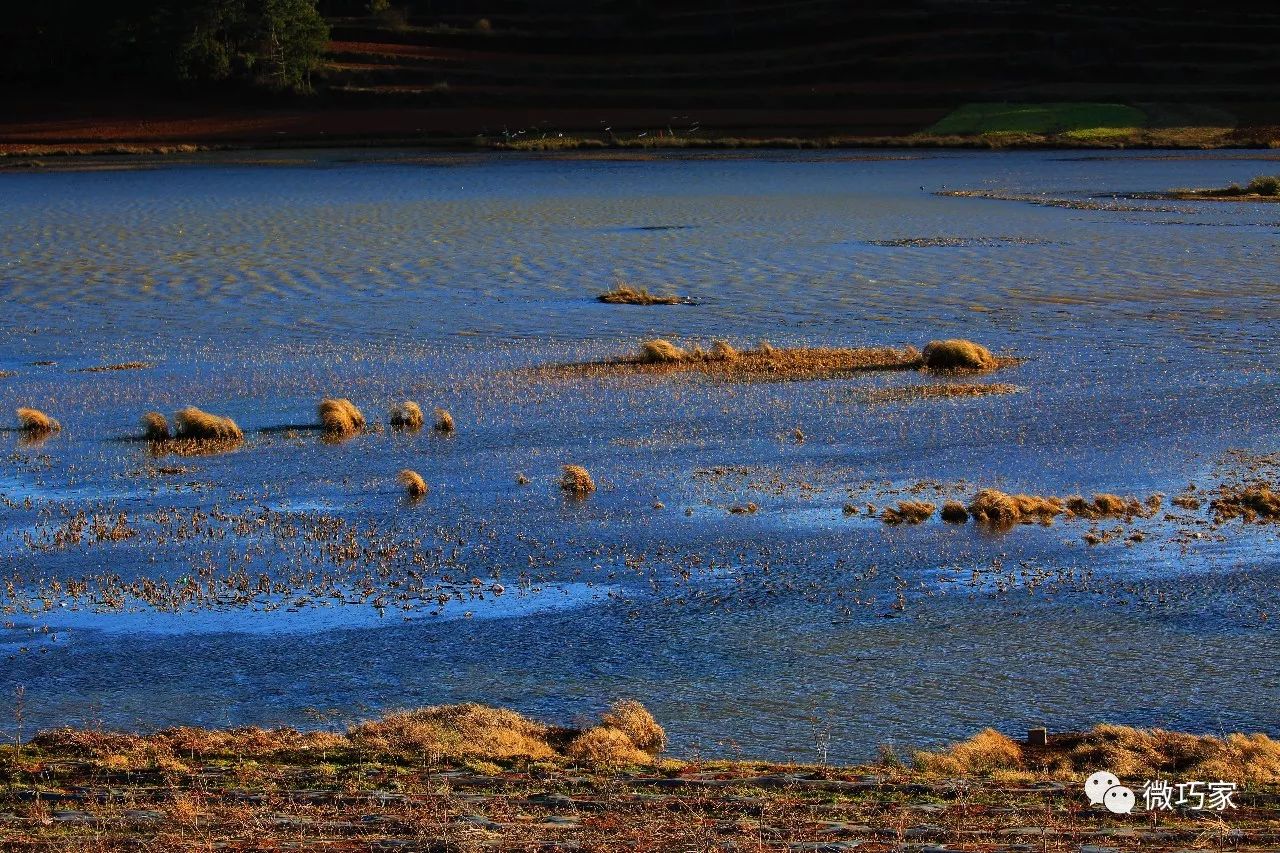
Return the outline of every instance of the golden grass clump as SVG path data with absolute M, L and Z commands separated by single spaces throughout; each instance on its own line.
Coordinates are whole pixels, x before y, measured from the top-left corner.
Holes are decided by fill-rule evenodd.
M 151 411 L 144 414 L 141 419 L 141 423 L 145 439 L 152 441 L 165 441 L 172 437 L 168 421 L 164 415 L 157 411 Z
M 1023 765 L 1022 749 L 1019 744 L 996 730 L 988 728 L 969 739 L 938 752 L 916 752 L 913 759 L 917 769 L 927 774 L 954 778 L 977 773 L 990 773 L 998 771 L 1019 770 Z
M 652 339 L 642 343 L 636 361 L 643 364 L 669 364 L 683 362 L 689 358 L 689 354 L 679 347 L 664 339 Z
M 194 407 L 187 407 L 176 412 L 174 417 L 176 438 L 211 440 L 243 440 L 243 431 L 229 418 L 211 414 Z
M 434 409 L 435 422 L 433 428 L 436 432 L 447 433 L 454 433 L 456 429 L 455 421 L 449 411 L 438 407 Z
M 653 756 L 639 749 L 625 732 L 612 726 L 602 725 L 587 730 L 572 740 L 566 749 L 566 755 L 574 761 L 594 768 L 611 770 L 629 766 L 653 764 Z
M 717 359 L 727 361 L 731 361 L 739 358 L 739 352 L 727 340 L 717 339 L 712 341 L 712 356 Z
M 473 703 L 437 706 L 389 714 L 380 719 L 358 724 L 347 735 L 358 746 L 379 752 L 411 758 L 419 758 L 425 754 L 434 754 L 444 758 L 458 760 L 476 758 L 494 761 L 513 760 L 543 760 L 558 757 L 547 738 L 554 732 L 550 727 L 528 719 L 511 710 L 493 708 Z
M 590 474 L 584 467 L 573 464 L 564 464 L 562 468 L 562 476 L 559 484 L 565 492 L 576 497 L 585 497 L 596 490 L 596 486 Z
M 20 430 L 30 433 L 49 433 L 61 431 L 61 425 L 56 419 L 37 409 L 26 407 L 19 407 L 15 410 Z
M 970 514 L 961 502 L 954 500 L 948 500 L 944 502 L 941 511 L 941 517 L 944 522 L 955 524 L 963 524 L 967 522 Z
M 392 427 L 414 430 L 420 429 L 425 423 L 423 412 L 416 402 L 404 401 L 392 406 L 389 420 Z
M 646 306 L 651 305 L 671 305 L 680 304 L 685 301 L 682 297 L 671 295 L 665 295 L 661 296 L 653 294 L 646 288 L 633 286 L 620 281 L 613 289 L 602 294 L 597 297 L 600 302 L 611 304 L 622 304 Z
M 664 750 L 667 742 L 665 731 L 652 715 L 640 702 L 633 700 L 619 700 L 613 704 L 609 710 L 602 715 L 602 724 L 624 732 L 636 747 L 652 755 L 656 755 Z
M 325 398 L 318 406 L 318 413 L 321 426 L 324 432 L 336 435 L 348 435 L 364 429 L 366 423 L 363 415 L 360 411 L 351 401 L 344 398 Z
M 926 345 L 923 351 L 924 367 L 933 370 L 962 370 L 981 371 L 992 370 L 999 366 L 999 362 L 986 347 L 971 341 L 962 339 L 933 340 Z
M 973 773 L 1018 772 L 1030 767 L 1042 768 L 1053 777 L 1076 776 L 1082 778 L 1103 767 L 1125 780 L 1174 776 L 1179 778 L 1220 779 L 1259 784 L 1280 782 L 1280 743 L 1263 734 L 1230 734 L 1223 738 L 1102 723 L 1088 732 L 1051 735 L 1047 746 L 1026 746 L 990 729 L 939 752 L 920 752 L 915 754 L 916 767 L 928 774 L 955 778 Z
M 1039 522 L 1045 524 L 1052 523 L 1053 518 L 1064 513 L 1066 509 L 1060 499 L 1051 496 L 1011 495 L 989 487 L 980 491 L 969 504 L 968 511 L 977 521 L 996 527 L 1009 527 L 1015 524 Z
M 1261 483 L 1249 486 L 1232 488 L 1225 486 L 1211 504 L 1215 519 L 1219 523 L 1239 517 L 1246 522 L 1280 521 L 1280 495 L 1268 485 Z
M 929 502 L 904 500 L 900 502 L 896 508 L 887 507 L 883 510 L 882 519 L 886 524 L 895 525 L 903 523 L 919 524 L 931 517 L 936 507 L 935 504 Z
M 1147 508 L 1135 498 L 1126 498 L 1106 493 L 1094 494 L 1091 501 L 1075 495 L 1066 499 L 1066 507 L 1075 515 L 1091 519 L 1110 517 L 1130 517 L 1145 515 Z
M 417 472 L 410 469 L 404 469 L 399 472 L 397 479 L 404 486 L 407 496 L 412 499 L 419 499 L 425 496 L 429 490 L 427 485 L 423 478 Z

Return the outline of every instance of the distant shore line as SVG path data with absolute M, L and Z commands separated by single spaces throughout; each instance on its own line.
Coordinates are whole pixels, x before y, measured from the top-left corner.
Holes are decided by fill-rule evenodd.
M 0 134 L 0 169 L 39 168 L 38 158 L 66 158 L 120 155 L 162 156 L 211 152 L 402 148 L 432 151 L 512 152 L 533 153 L 596 153 L 683 150 L 825 150 L 854 149 L 1005 150 L 1228 150 L 1280 150 L 1280 139 L 1270 127 L 1253 131 L 1224 128 L 1190 128 L 1087 136 L 1059 134 L 989 133 L 974 135 L 936 135 L 920 134 L 873 136 L 832 134 L 711 136 L 636 135 L 608 137 L 592 134 L 513 138 L 493 135 L 340 137 L 325 135 L 273 136 L 230 140 L 113 139 L 36 142 L 7 141 Z

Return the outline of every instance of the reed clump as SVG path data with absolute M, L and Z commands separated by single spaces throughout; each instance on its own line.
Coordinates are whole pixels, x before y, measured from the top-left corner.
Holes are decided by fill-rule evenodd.
M 936 508 L 935 504 L 923 501 L 904 500 L 899 502 L 897 507 L 886 507 L 882 513 L 882 519 L 886 524 L 895 525 L 903 523 L 914 524 L 919 524 L 931 517 Z
M 1249 523 L 1280 521 L 1280 494 L 1265 482 L 1251 485 L 1232 487 L 1223 487 L 1217 497 L 1212 500 L 1211 507 L 1216 521 L 1220 523 L 1237 518 Z
M 645 707 L 639 701 L 623 699 L 614 703 L 609 710 L 602 715 L 602 724 L 624 732 L 637 748 L 652 755 L 656 755 L 665 749 L 667 741 L 665 730 Z
M 358 408 L 349 400 L 344 398 L 325 398 L 318 404 L 318 414 L 322 430 L 331 435 L 349 435 L 364 430 L 366 423 L 365 418 Z
M 442 408 L 436 407 L 434 411 L 435 422 L 433 427 L 434 431 L 447 434 L 451 434 L 456 432 L 456 425 L 453 417 L 450 412 Z
M 584 498 L 596 490 L 596 485 L 589 472 L 584 467 L 574 464 L 564 464 L 562 468 L 562 475 L 560 481 L 560 488 L 572 497 Z
M 349 738 L 357 747 L 413 760 L 431 754 L 452 760 L 477 759 L 498 761 L 555 759 L 558 753 L 548 740 L 554 733 L 552 727 L 533 721 L 511 710 L 494 708 L 473 703 L 436 706 L 389 714 L 380 719 L 359 724 L 350 730 Z
M 1066 512 L 1066 508 L 1058 497 L 1017 494 L 1011 495 L 989 487 L 978 492 L 970 503 L 968 510 L 975 520 L 995 527 L 1006 528 L 1018 524 L 1036 523 L 1051 524 L 1055 517 Z
M 949 371 L 986 371 L 993 370 L 1000 366 L 999 360 L 983 345 L 964 339 L 931 340 L 924 348 L 923 355 L 924 366 L 930 370 Z
M 140 418 L 144 438 L 150 441 L 168 441 L 172 435 L 168 421 L 164 415 L 157 411 L 149 411 Z
M 176 438 L 188 439 L 230 441 L 239 441 L 243 439 L 243 432 L 232 419 L 205 412 L 193 406 L 189 406 L 176 412 L 174 418 Z
M 1119 517 L 1130 518 L 1147 515 L 1155 511 L 1133 497 L 1124 497 L 1107 493 L 1097 493 L 1091 500 L 1078 496 L 1072 496 L 1065 499 L 1066 508 L 1077 516 L 1094 520 L 1104 518 Z M 1155 509 L 1160 505 L 1156 500 Z
M 949 499 L 944 502 L 940 514 L 943 521 L 952 524 L 963 524 L 967 522 L 969 518 L 969 514 L 963 503 L 959 501 Z
M 48 434 L 60 431 L 62 427 L 59 421 L 42 411 L 34 408 L 26 407 L 19 407 L 15 410 L 20 430 L 27 433 L 36 434 Z
M 572 740 L 566 749 L 566 755 L 576 762 L 595 768 L 606 770 L 615 770 L 622 767 L 653 764 L 653 756 L 639 749 L 623 731 L 609 726 L 598 726 L 587 730 Z
M 416 500 L 425 496 L 429 490 L 425 480 L 417 472 L 410 469 L 403 469 L 399 473 L 397 478 L 400 484 L 405 488 L 406 494 L 410 499 Z
M 683 297 L 672 295 L 657 295 L 650 292 L 647 288 L 637 287 L 620 281 L 613 289 L 601 294 L 597 297 L 599 301 L 608 304 L 621 304 L 647 306 L 654 305 L 675 305 L 688 301 Z
M 1085 776 L 1102 767 L 1125 779 L 1157 778 L 1220 779 L 1260 784 L 1280 782 L 1280 743 L 1266 735 L 1234 733 L 1221 737 L 1103 724 L 1086 732 L 1051 735 L 1046 746 L 1030 746 L 1013 740 L 990 728 L 963 742 L 937 752 L 918 752 L 914 757 L 917 768 L 932 776 L 956 777 L 977 774 L 1029 772 L 1032 767 L 1058 778 Z
M 412 401 L 403 401 L 392 406 L 389 420 L 391 427 L 410 430 L 420 430 L 425 422 L 424 415 L 418 404 Z

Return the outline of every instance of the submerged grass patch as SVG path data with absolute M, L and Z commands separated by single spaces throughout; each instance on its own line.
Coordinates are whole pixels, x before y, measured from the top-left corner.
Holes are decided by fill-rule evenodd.
M 656 305 L 674 305 L 688 303 L 688 298 L 675 295 L 659 295 L 651 293 L 647 288 L 634 286 L 620 281 L 613 289 L 601 294 L 597 297 L 598 301 L 608 304 L 620 304 L 645 306 Z
M 708 349 L 697 342 L 682 346 L 664 337 L 642 341 L 636 353 L 598 361 L 557 365 L 541 368 L 541 372 L 592 376 L 697 373 L 725 380 L 806 380 L 832 378 L 867 371 L 908 370 L 926 369 L 953 373 L 985 371 L 1020 363 L 1021 359 L 992 355 L 986 348 L 968 341 L 932 342 L 932 365 L 915 346 L 891 347 L 776 347 L 762 340 L 754 349 L 738 349 L 727 341 L 715 340 Z M 973 387 L 954 394 L 1006 393 L 1012 386 L 993 389 Z

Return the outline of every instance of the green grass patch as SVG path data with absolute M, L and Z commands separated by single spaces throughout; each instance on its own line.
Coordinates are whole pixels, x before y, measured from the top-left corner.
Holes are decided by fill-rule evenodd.
M 1121 104 L 1093 103 L 1062 103 L 1031 104 L 995 103 L 975 103 L 963 105 L 929 128 L 926 133 L 936 135 L 973 135 L 997 133 L 1020 133 L 1053 134 L 1110 128 L 1125 129 L 1146 127 L 1148 117 L 1141 109 Z

